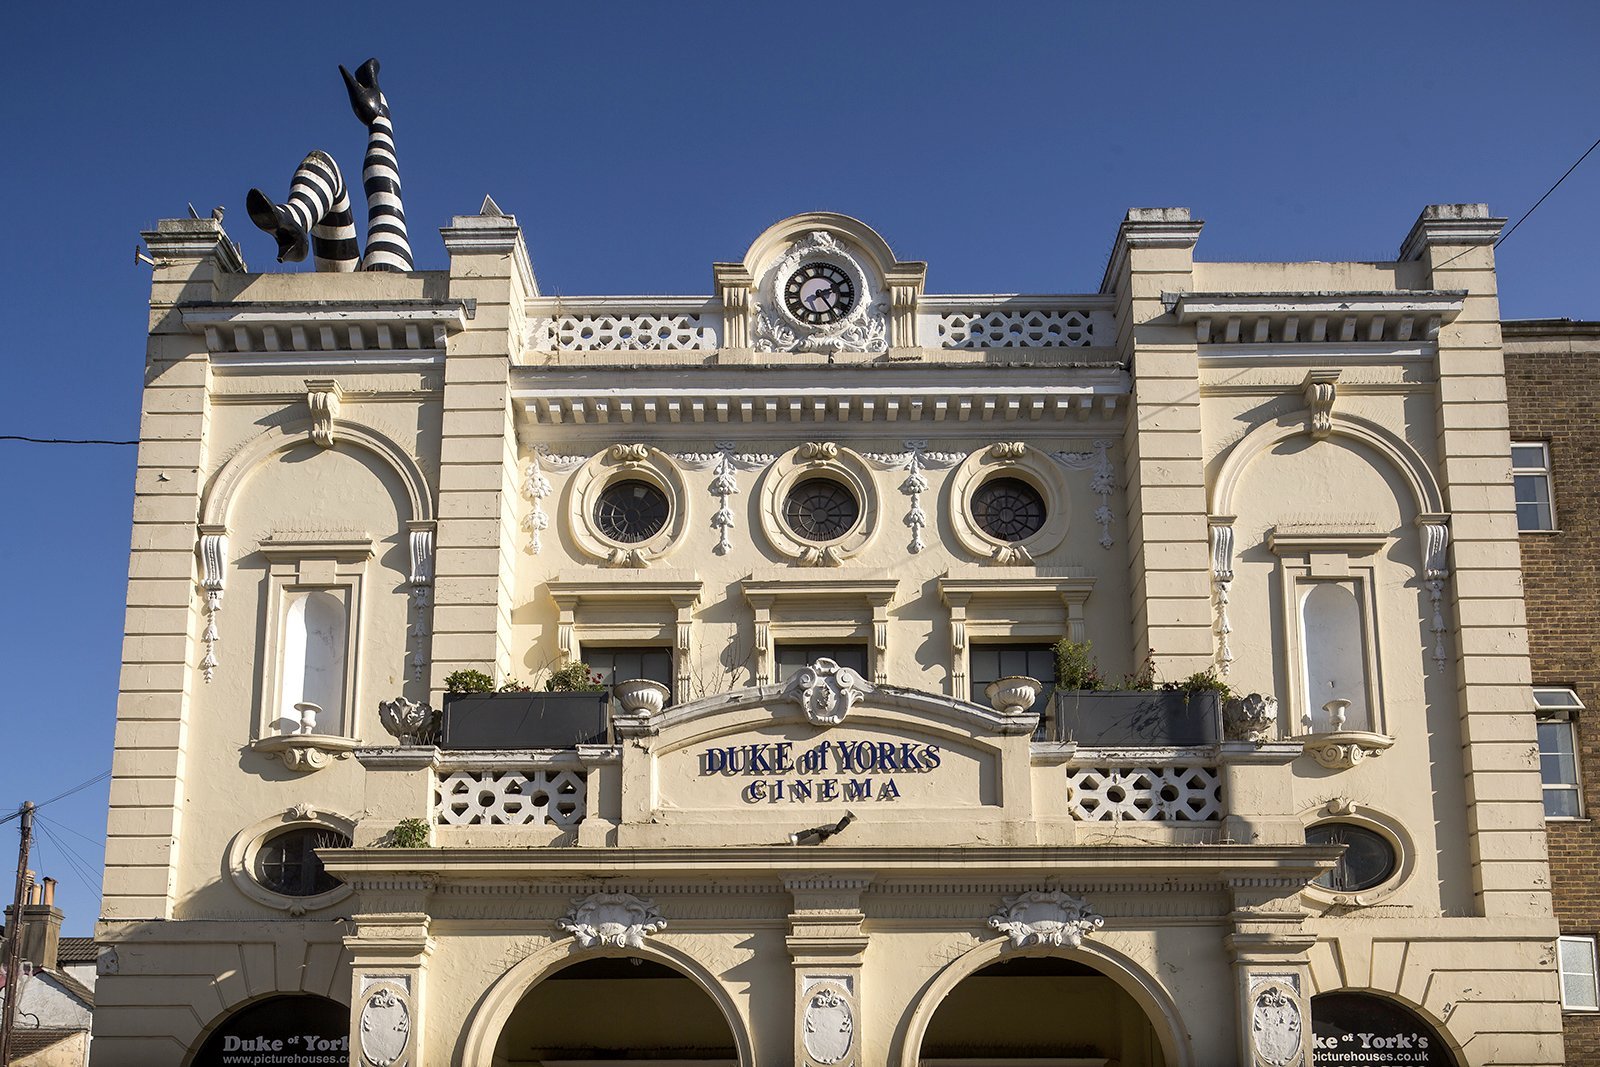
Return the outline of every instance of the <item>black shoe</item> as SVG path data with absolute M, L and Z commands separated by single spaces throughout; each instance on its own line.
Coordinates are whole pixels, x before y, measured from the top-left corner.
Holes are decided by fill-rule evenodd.
M 352 107 L 358 119 L 365 125 L 370 126 L 376 118 L 387 113 L 378 84 L 379 62 L 374 57 L 362 64 L 353 75 L 341 65 L 339 69 L 346 85 Z
M 295 222 L 286 208 L 273 202 L 267 195 L 257 189 L 251 189 L 247 196 L 247 211 L 252 221 L 260 228 L 274 237 L 278 246 L 278 262 L 299 262 L 305 259 L 309 250 L 309 234 Z

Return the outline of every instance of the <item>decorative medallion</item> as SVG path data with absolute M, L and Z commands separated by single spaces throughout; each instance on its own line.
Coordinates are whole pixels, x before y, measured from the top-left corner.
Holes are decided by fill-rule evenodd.
M 1303 1040 L 1303 1025 L 1300 1010 L 1294 990 L 1275 982 L 1259 988 L 1254 997 L 1251 1014 L 1252 1043 L 1256 1055 L 1261 1061 L 1274 1067 L 1286 1067 L 1299 1057 Z
M 1086 901 L 1057 890 L 1027 892 L 1004 898 L 1001 907 L 989 920 L 990 927 L 1005 933 L 1017 949 L 1031 944 L 1076 947 L 1081 944 L 1083 937 L 1104 925 L 1104 918 L 1090 909 Z
M 854 670 L 840 665 L 831 659 L 824 657 L 796 672 L 787 683 L 783 697 L 799 702 L 811 723 L 818 725 L 835 725 L 842 721 L 852 707 L 873 690 L 873 686 Z
M 803 1043 L 807 1056 L 818 1064 L 829 1065 L 838 1063 L 848 1055 L 853 1043 L 853 1017 L 848 1001 L 839 992 L 824 988 L 811 997 L 805 1010 Z
M 573 934 L 583 948 L 599 946 L 619 948 L 640 948 L 646 935 L 663 930 L 668 924 L 652 901 L 626 893 L 599 892 L 574 902 L 573 908 L 557 922 L 559 927 Z
M 379 986 L 370 993 L 363 1008 L 360 1019 L 360 1042 L 363 1058 L 374 1067 L 390 1067 L 400 1059 L 409 1041 L 410 1015 L 403 996 L 394 988 Z

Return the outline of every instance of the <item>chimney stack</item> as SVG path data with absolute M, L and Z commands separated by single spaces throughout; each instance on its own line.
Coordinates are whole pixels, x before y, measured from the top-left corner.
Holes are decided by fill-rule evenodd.
M 34 881 L 30 870 L 20 926 L 22 957 L 34 965 L 35 970 L 58 970 L 59 942 L 64 915 L 54 904 L 56 879 L 46 878 L 40 883 Z M 16 918 L 11 907 L 7 907 L 5 916 L 9 932 L 15 928 Z

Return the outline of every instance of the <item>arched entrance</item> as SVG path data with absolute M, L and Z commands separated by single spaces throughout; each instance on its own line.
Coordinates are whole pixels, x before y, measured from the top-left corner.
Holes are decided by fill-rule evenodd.
M 1143 1007 L 1120 984 L 1087 963 L 1057 955 L 1012 955 L 991 962 L 957 982 L 937 1005 L 922 1037 L 918 1062 L 921 1067 L 970 1067 L 999 1061 L 1020 1066 L 1032 1063 L 1061 1067 L 1066 1065 L 1115 1063 L 1122 1067 L 1169 1067 L 1159 1035 Z
M 327 997 L 309 994 L 269 996 L 238 1009 L 217 1022 L 189 1063 L 190 1067 L 249 1067 L 256 1064 L 288 1063 L 342 1067 L 349 1062 L 350 1008 Z
M 664 963 L 638 956 L 603 956 L 581 959 L 549 974 L 525 993 L 510 1014 L 495 1045 L 493 1067 L 542 1067 L 546 1064 L 613 1063 L 625 1061 L 632 1067 L 659 1063 L 682 1067 L 738 1067 L 736 1041 L 720 1006 L 690 977 Z
M 1313 996 L 1311 1006 L 1316 1063 L 1321 1067 L 1392 1062 L 1417 1067 L 1456 1067 L 1459 1061 L 1440 1032 L 1420 1014 L 1392 999 L 1358 991 L 1336 991 Z

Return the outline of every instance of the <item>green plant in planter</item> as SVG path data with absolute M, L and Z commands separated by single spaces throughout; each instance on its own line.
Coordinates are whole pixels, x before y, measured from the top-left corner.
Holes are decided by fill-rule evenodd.
M 573 661 L 560 668 L 553 669 L 545 686 L 545 691 L 556 692 L 604 692 L 608 687 L 603 684 L 601 674 L 582 661 Z
M 1189 697 L 1206 692 L 1216 692 L 1221 702 L 1225 703 L 1232 699 L 1233 695 L 1231 688 L 1221 679 L 1215 668 L 1209 668 L 1204 671 L 1197 672 L 1182 680 L 1164 683 L 1160 688 L 1170 691 L 1182 691 Z
M 390 847 L 401 848 L 422 848 L 428 845 L 429 828 L 426 822 L 419 818 L 409 818 L 399 822 L 389 834 Z
M 492 678 L 483 672 L 471 669 L 463 669 L 450 673 L 444 680 L 445 692 L 451 694 L 486 693 L 494 692 L 495 688 Z
M 515 679 L 509 679 L 499 687 L 498 692 L 505 693 L 525 693 L 532 692 L 532 687 Z
M 1067 690 L 1094 691 L 1104 688 L 1104 681 L 1093 658 L 1091 642 L 1075 642 L 1064 637 L 1054 645 L 1057 688 Z
M 1125 691 L 1152 691 L 1158 687 L 1155 679 L 1156 669 L 1153 651 L 1148 651 L 1137 672 L 1130 674 L 1124 675 L 1118 688 Z

